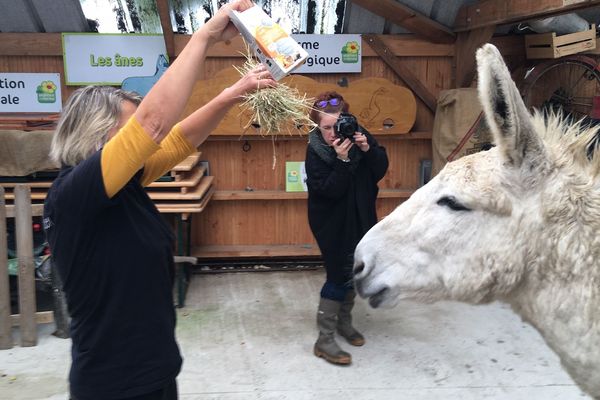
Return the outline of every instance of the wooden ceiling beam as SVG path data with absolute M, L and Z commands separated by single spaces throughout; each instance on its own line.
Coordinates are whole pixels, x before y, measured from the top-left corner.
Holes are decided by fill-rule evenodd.
M 169 62 L 172 63 L 175 57 L 175 44 L 173 28 L 171 22 L 170 14 L 170 10 L 168 0 L 156 0 L 156 4 L 158 9 L 162 30 L 168 57 L 169 57 Z
M 534 1 L 528 0 L 480 0 L 478 3 L 461 7 L 456 17 L 454 27 L 454 32 L 459 32 L 488 26 L 492 26 L 544 18 L 555 15 L 563 14 L 590 7 L 600 5 L 600 0 L 538 0 Z
M 415 34 L 435 43 L 454 43 L 456 36 L 449 28 L 433 20 L 394 0 L 352 0 L 352 4 L 355 4 L 375 14 L 396 25 L 401 26 Z
M 410 69 L 401 62 L 398 59 L 387 47 L 384 41 L 377 35 L 363 35 L 363 39 L 381 58 L 407 85 L 415 94 L 429 109 L 434 114 L 437 106 L 437 99 L 429 90 L 415 75 Z
M 456 43 L 455 72 L 455 79 L 454 86 L 457 88 L 470 87 L 475 76 L 476 65 L 475 54 L 477 49 L 482 45 L 490 41 L 495 31 L 496 26 L 488 26 L 480 28 L 474 29 L 467 32 L 460 32 Z

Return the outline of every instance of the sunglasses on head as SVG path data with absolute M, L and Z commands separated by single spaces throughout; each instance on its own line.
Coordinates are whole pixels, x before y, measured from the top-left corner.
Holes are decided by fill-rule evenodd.
M 332 106 L 336 106 L 340 104 L 340 99 L 338 98 L 332 98 L 328 100 L 324 100 L 316 102 L 315 105 L 320 108 L 325 108 L 328 104 Z

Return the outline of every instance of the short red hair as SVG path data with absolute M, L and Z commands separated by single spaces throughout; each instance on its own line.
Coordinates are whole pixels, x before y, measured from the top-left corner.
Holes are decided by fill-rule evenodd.
M 323 113 L 330 114 L 341 112 L 349 112 L 349 105 L 344 99 L 342 95 L 337 92 L 333 91 L 327 91 L 329 92 L 324 92 L 316 96 L 313 106 L 310 113 L 310 118 L 314 123 L 319 124 L 321 117 Z M 339 104 L 335 106 L 328 104 L 323 108 L 319 108 L 316 104 L 322 101 L 327 101 L 334 98 L 339 99 Z

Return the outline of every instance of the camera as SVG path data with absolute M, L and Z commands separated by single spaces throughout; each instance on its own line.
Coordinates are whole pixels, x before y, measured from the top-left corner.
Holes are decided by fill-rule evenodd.
M 342 141 L 347 138 L 354 143 L 354 136 L 355 132 L 357 132 L 359 128 L 357 120 L 352 114 L 346 113 L 340 113 L 339 117 L 334 125 L 334 132 Z

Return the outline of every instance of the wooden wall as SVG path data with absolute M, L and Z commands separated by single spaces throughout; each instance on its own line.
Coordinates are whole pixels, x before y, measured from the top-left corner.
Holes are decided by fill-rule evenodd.
M 244 136 L 221 137 L 217 131 L 201 148 L 203 159 L 209 160 L 211 173 L 215 177 L 216 193 L 204 212 L 195 216 L 192 228 L 192 254 L 202 257 L 279 257 L 318 256 L 319 252 L 308 226 L 307 218 L 306 193 L 285 193 L 285 161 L 304 161 L 307 143 L 307 137 L 279 135 L 274 139 L 270 137 Z M 418 186 L 420 160 L 431 159 L 431 134 L 434 113 L 417 99 L 417 117 L 410 134 L 376 135 L 377 140 L 387 149 L 390 161 L 388 173 L 380 183 L 381 193 L 377 204 L 379 217 L 385 216 L 410 195 Z M 453 45 L 434 45 L 412 39 L 386 37 L 386 43 L 435 97 L 451 85 Z M 397 85 L 406 86 L 405 82 L 363 42 L 362 74 L 312 74 L 308 76 L 322 83 L 335 85 L 345 77 L 350 87 L 354 81 L 369 77 L 384 78 Z M 212 57 L 206 61 L 205 77 L 213 76 L 222 69 L 244 62 L 240 57 Z
M 204 212 L 192 218 L 192 255 L 209 258 L 222 257 L 267 257 L 272 256 L 291 257 L 318 256 L 319 252 L 307 223 L 306 193 L 285 193 L 285 161 L 303 161 L 307 143 L 306 137 L 277 136 L 276 140 L 255 135 L 241 136 L 241 132 L 233 136 L 214 135 L 201 148 L 202 158 L 210 162 L 210 174 L 215 177 L 216 192 Z M 434 112 L 417 98 L 416 123 L 409 134 L 377 135 L 378 142 L 387 148 L 390 164 L 389 171 L 380 183 L 381 192 L 377 204 L 379 216 L 383 217 L 409 196 L 418 186 L 419 164 L 422 159 L 431 159 L 431 133 L 433 125 Z M 435 44 L 415 39 L 409 35 L 380 36 L 388 49 L 406 66 L 434 97 L 452 85 L 454 46 Z M 64 72 L 59 34 L 16 34 L 0 33 L 0 72 Z M 309 76 L 320 82 L 334 84 L 345 77 L 351 85 L 354 80 L 369 77 L 381 77 L 403 87 L 407 84 L 363 42 L 362 74 L 322 74 Z M 205 80 L 225 68 L 244 63 L 239 51 L 244 51 L 241 41 L 235 40 L 230 43 L 216 45 L 209 54 L 201 78 Z M 179 53 L 189 38 L 185 35 L 175 35 L 175 54 Z M 63 84 L 63 103 L 74 89 Z

